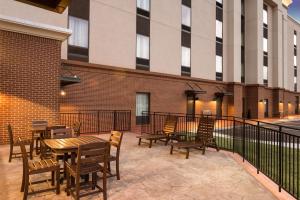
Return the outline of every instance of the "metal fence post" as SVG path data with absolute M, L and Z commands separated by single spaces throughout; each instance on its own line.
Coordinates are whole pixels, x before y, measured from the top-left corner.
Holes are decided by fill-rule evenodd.
M 256 145 L 256 160 L 257 174 L 259 174 L 260 168 L 260 123 L 258 120 L 257 124 L 257 128 L 256 139 L 257 140 Z
M 113 114 L 113 128 L 115 132 L 116 129 L 116 112 L 114 109 Z
M 235 135 L 236 121 L 235 117 L 233 117 L 233 144 L 232 149 L 233 147 L 232 151 L 233 149 L 233 153 L 235 153 Z
M 153 120 L 152 118 L 153 122 L 153 132 L 156 133 L 156 114 L 154 111 Z
M 242 149 L 243 163 L 245 160 L 245 119 L 243 119 L 243 126 L 242 141 Z
M 283 139 L 282 135 L 283 137 L 282 132 L 282 128 L 280 125 L 279 130 L 279 152 L 278 150 L 279 156 L 278 154 L 279 163 L 278 161 L 279 165 L 278 167 L 279 171 L 278 173 L 279 175 L 279 192 L 281 192 L 282 186 L 282 139 Z
M 97 131 L 99 135 L 100 132 L 100 113 L 98 109 L 97 114 Z

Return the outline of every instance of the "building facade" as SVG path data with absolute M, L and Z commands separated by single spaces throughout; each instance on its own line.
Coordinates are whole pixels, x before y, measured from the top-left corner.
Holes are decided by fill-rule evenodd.
M 64 95 L 59 97 L 58 103 L 60 112 L 101 109 L 123 109 L 132 111 L 132 126 L 138 124 L 142 111 L 153 111 L 195 114 L 208 113 L 220 115 L 232 115 L 240 117 L 259 118 L 297 114 L 299 113 L 300 79 L 298 75 L 300 59 L 297 55 L 300 48 L 300 24 L 287 15 L 287 7 L 290 2 L 285 0 L 163 0 L 72 0 L 70 6 L 61 14 L 55 13 L 16 1 L 2 0 L 0 4 L 0 21 L 5 18 L 20 19 L 33 24 L 38 23 L 48 26 L 72 30 L 72 35 L 61 43 L 59 73 L 53 75 L 58 81 L 60 77 L 71 75 L 80 79 L 80 83 L 60 86 L 53 93 L 54 97 L 59 89 L 64 90 Z

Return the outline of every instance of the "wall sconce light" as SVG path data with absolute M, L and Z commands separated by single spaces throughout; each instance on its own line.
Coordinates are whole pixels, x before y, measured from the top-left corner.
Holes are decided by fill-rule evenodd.
M 265 101 L 262 99 L 258 102 L 263 103 Z
M 61 90 L 60 93 L 61 96 L 65 96 L 66 94 L 67 93 L 63 90 Z
M 284 103 L 282 102 L 284 101 L 279 101 L 280 104 Z

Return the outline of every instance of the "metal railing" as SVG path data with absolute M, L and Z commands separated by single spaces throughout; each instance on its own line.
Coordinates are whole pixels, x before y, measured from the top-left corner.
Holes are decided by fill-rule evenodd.
M 216 118 L 216 122 L 215 126 L 214 135 L 220 148 L 234 153 L 238 153 L 243 159 L 243 161 L 247 161 L 257 169 L 257 173 L 263 173 L 278 185 L 280 192 L 282 188 L 297 199 L 300 199 L 300 128 L 290 127 L 252 120 L 248 120 L 236 117 L 226 116 L 218 117 L 210 116 Z M 191 139 L 196 137 L 188 137 L 196 134 L 199 121 L 202 116 L 200 115 L 186 115 L 178 113 L 157 113 L 144 113 L 147 120 L 141 127 L 141 133 L 154 133 L 163 130 L 164 122 L 169 115 L 176 115 L 178 118 L 176 132 L 184 133 L 187 136 L 186 139 Z
M 110 132 L 111 130 L 124 131 L 131 131 L 131 110 L 80 110 L 82 111 L 65 113 L 60 113 L 60 123 L 68 126 L 72 126 L 76 122 L 81 122 L 81 128 L 80 130 L 81 134 L 96 133 L 101 133 Z

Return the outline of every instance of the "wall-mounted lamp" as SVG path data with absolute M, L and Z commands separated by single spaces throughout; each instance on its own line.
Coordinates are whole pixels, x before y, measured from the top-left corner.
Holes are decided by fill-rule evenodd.
M 66 94 L 67 93 L 63 90 L 61 90 L 60 93 L 61 96 L 65 96 Z
M 262 99 L 258 102 L 263 103 L 265 101 Z
M 284 101 L 279 101 L 280 104 L 284 103 L 282 102 Z

